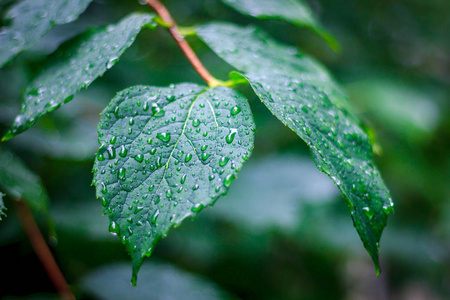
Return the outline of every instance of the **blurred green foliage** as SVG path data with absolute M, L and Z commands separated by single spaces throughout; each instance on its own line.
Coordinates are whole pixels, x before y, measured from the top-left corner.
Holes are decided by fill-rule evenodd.
M 382 274 L 378 279 L 350 220 L 345 202 L 327 178 L 313 167 L 306 145 L 291 131 L 279 123 L 253 95 L 248 87 L 239 88 L 250 100 L 257 128 L 254 154 L 231 188 L 230 193 L 192 222 L 187 221 L 159 243 L 152 257 L 143 264 L 146 274 L 138 284 L 143 288 L 154 289 L 151 272 L 160 268 L 167 270 L 169 279 L 160 281 L 161 290 L 167 290 L 166 284 L 202 291 L 196 284 L 209 280 L 202 288 L 216 297 L 251 299 L 412 299 L 448 299 L 450 295 L 450 117 L 450 38 L 449 0 L 401 1 L 314 0 L 309 2 L 326 29 L 336 36 L 343 49 L 339 54 L 328 48 L 322 39 L 309 31 L 277 20 L 257 20 L 256 24 L 278 39 L 310 53 L 330 67 L 335 77 L 346 86 L 357 114 L 375 132 L 378 150 L 377 163 L 396 204 L 396 213 L 391 216 L 380 243 Z M 80 299 L 108 299 L 109 295 L 94 293 L 90 287 L 114 274 L 128 284 L 129 273 L 123 274 L 117 261 L 129 263 L 129 259 L 119 240 L 109 234 L 107 217 L 101 217 L 101 203 L 95 199 L 91 170 L 97 146 L 96 128 L 101 111 L 118 91 L 131 85 L 146 84 L 165 86 L 174 82 L 202 82 L 164 29 L 159 28 L 153 32 L 143 31 L 115 67 L 59 110 L 40 119 L 33 128 L 1 145 L 21 157 L 25 164 L 40 177 L 50 199 L 50 212 L 56 226 L 56 236 L 44 220 L 38 220 L 67 279 Z M 39 71 L 40 62 L 63 42 L 92 26 L 102 26 L 117 21 L 130 11 L 150 11 L 135 0 L 96 0 L 76 22 L 56 27 L 37 45 L 0 71 L 0 134 L 4 134 L 19 111 L 22 92 Z M 0 298 L 54 298 L 55 291 L 20 227 L 13 208 L 13 198 L 7 195 L 4 199 L 7 215 L 0 223 L 0 255 L 4 277 L 0 285 Z M 256 21 L 239 14 L 217 0 L 168 0 L 164 2 L 180 25 L 194 25 L 210 20 L 222 20 L 245 24 Z M 220 79 L 226 79 L 231 68 L 212 53 L 196 38 L 188 39 L 207 67 Z M 0 1 L 0 15 L 10 5 L 15 1 Z M 131 298 L 139 299 L 137 290 L 125 285 Z M 101 288 L 107 290 L 113 287 L 106 285 Z

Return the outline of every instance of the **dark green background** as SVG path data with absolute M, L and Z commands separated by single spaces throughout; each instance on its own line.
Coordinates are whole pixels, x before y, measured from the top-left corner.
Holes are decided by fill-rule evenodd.
M 345 202 L 328 179 L 313 168 L 306 145 L 268 112 L 247 87 L 239 88 L 250 100 L 257 128 L 254 154 L 232 187 L 229 196 L 218 200 L 216 207 L 207 209 L 196 221 L 187 220 L 158 245 L 152 257 L 143 264 L 151 265 L 157 261 L 202 276 L 230 294 L 243 299 L 413 299 L 448 299 L 450 295 L 450 159 L 449 153 L 450 121 L 449 115 L 450 55 L 450 2 L 443 0 L 378 1 L 336 0 L 309 1 L 326 28 L 335 35 L 342 45 L 342 51 L 336 54 L 318 37 L 309 31 L 278 21 L 261 21 L 242 16 L 216 0 L 164 1 L 180 25 L 189 26 L 212 20 L 230 21 L 240 24 L 255 23 L 283 42 L 296 46 L 314 55 L 331 69 L 337 80 L 346 87 L 358 116 L 376 132 L 378 155 L 376 161 L 395 201 L 395 214 L 391 215 L 380 244 L 382 275 L 376 280 L 373 266 L 354 229 Z M 87 276 L 99 267 L 120 262 L 128 262 L 129 272 L 122 276 L 130 292 L 131 263 L 118 239 L 108 233 L 107 217 L 101 217 L 101 202 L 95 199 L 91 170 L 97 146 L 96 128 L 101 111 L 118 91 L 131 85 L 141 84 L 166 86 L 171 83 L 186 82 L 202 83 L 165 30 L 159 27 L 156 31 L 143 30 L 136 42 L 124 55 L 117 65 L 59 110 L 39 120 L 33 128 L 1 145 L 15 151 L 34 172 L 40 176 L 51 200 L 51 213 L 56 227 L 56 237 L 50 238 L 53 252 L 67 279 L 80 299 L 97 299 L 86 287 Z M 20 108 L 22 90 L 39 70 L 42 60 L 64 41 L 92 26 L 102 26 L 118 20 L 128 12 L 151 10 L 135 1 L 104 1 L 96 0 L 76 22 L 54 28 L 37 46 L 17 57 L 12 63 L 0 70 L 0 135 L 4 134 Z M 7 215 L 0 223 L 0 253 L 3 278 L 0 283 L 0 298 L 11 299 L 26 296 L 50 298 L 55 291 L 17 221 L 12 200 L 6 197 Z M 215 77 L 225 80 L 231 68 L 219 59 L 195 37 L 188 40 Z M 42 218 L 37 215 L 45 236 L 53 235 Z M 12 1 L 1 1 L 2 13 Z M 138 279 L 138 286 L 145 289 L 147 282 Z M 169 285 L 178 286 L 174 279 Z

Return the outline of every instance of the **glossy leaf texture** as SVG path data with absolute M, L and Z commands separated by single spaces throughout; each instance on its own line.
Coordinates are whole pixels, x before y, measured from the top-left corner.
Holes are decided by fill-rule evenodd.
M 336 39 L 322 26 L 315 16 L 308 3 L 304 0 L 221 0 L 226 4 L 244 14 L 261 19 L 280 19 L 301 27 L 307 27 L 324 39 L 332 49 L 337 50 L 341 47 L 340 46 Z
M 4 217 L 6 216 L 5 212 L 6 208 L 3 201 L 4 193 L 3 195 L 0 191 L 0 219 L 1 221 L 3 216 Z
M 83 13 L 92 0 L 25 0 L 19 1 L 9 9 L 5 16 L 6 21 L 10 24 L 0 29 L 0 67 L 21 52 L 33 46 L 53 27 L 57 25 L 69 23 L 77 19 L 80 14 Z
M 292 48 L 279 44 L 264 33 L 253 27 L 240 27 L 233 25 L 213 23 L 199 28 L 198 34 L 220 57 L 244 73 L 232 73 L 232 78 L 244 76 L 248 80 L 256 94 L 277 118 L 301 137 L 308 145 L 317 167 L 334 181 L 347 201 L 354 224 L 379 273 L 378 251 L 379 241 L 389 213 L 393 210 L 393 204 L 389 193 L 373 160 L 373 152 L 369 139 L 357 119 L 346 110 L 347 102 L 345 95 L 324 68 L 316 61 Z
M 212 205 L 219 196 L 224 195 L 244 163 L 250 156 L 253 148 L 255 127 L 247 100 L 232 88 L 220 87 L 210 89 L 194 84 L 180 84 L 165 88 L 142 86 L 131 87 L 119 93 L 102 113 L 98 129 L 100 146 L 94 166 L 94 183 L 97 188 L 97 196 L 102 199 L 104 211 L 110 218 L 110 231 L 118 235 L 125 245 L 133 260 L 133 284 L 135 284 L 137 273 L 144 257 L 150 255 L 159 238 L 164 237 L 172 226 L 177 225 L 187 217 L 195 215 L 206 206 Z
M 32 126 L 39 117 L 58 108 L 72 99 L 74 94 L 90 85 L 95 79 L 102 75 L 116 63 L 125 50 L 131 46 L 143 26 L 154 28 L 154 14 L 139 14 L 135 13 L 126 17 L 117 24 L 89 31 L 60 47 L 49 59 L 42 73 L 29 85 L 25 91 L 21 114 L 17 116 L 9 132 L 4 136 L 3 140 L 9 139 Z
M 3 148 L 4 149 L 0 149 L 0 188 L 11 197 L 17 200 L 25 200 L 33 211 L 48 214 L 49 199 L 45 190 L 38 176 L 33 173 L 22 161 L 20 158 L 10 151 Z

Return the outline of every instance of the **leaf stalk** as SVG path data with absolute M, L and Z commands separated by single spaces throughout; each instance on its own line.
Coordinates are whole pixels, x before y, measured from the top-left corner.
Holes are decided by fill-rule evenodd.
M 170 13 L 164 5 L 160 1 L 156 0 L 145 0 L 146 3 L 158 14 L 161 19 L 160 24 L 161 22 L 162 26 L 167 28 L 175 41 L 183 52 L 195 70 L 202 78 L 208 85 L 209 87 L 213 87 L 221 85 L 221 81 L 212 76 L 199 59 L 195 53 L 185 39 L 183 34 L 181 34 L 179 29 L 176 23 L 173 19 Z
M 42 264 L 45 270 L 62 300 L 74 300 L 76 299 L 58 266 L 33 217 L 27 204 L 24 200 L 15 201 L 16 210 L 21 224 L 35 252 Z

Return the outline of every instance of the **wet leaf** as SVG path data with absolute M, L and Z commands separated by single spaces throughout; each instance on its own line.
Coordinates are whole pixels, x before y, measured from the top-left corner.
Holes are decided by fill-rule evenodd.
M 21 52 L 28 49 L 36 44 L 50 29 L 56 25 L 64 24 L 72 22 L 77 19 L 80 14 L 83 13 L 92 0 L 60 0 L 56 1 L 46 0 L 26 0 L 20 1 L 8 10 L 4 18 L 11 24 L 0 29 L 0 67 Z
M 17 134 L 26 130 L 34 124 L 36 119 L 47 113 L 55 110 L 72 99 L 73 95 L 82 88 L 86 88 L 97 78 L 103 74 L 115 64 L 126 49 L 131 46 L 143 26 L 147 25 L 154 28 L 152 21 L 155 15 L 145 14 L 131 14 L 115 25 L 111 25 L 105 28 L 94 29 L 85 33 L 64 45 L 49 59 L 44 70 L 27 88 L 24 95 L 24 101 L 21 114 L 17 116 L 9 132 L 2 139 L 8 140 Z
M 130 286 L 125 279 L 128 277 L 128 265 L 124 264 L 118 264 L 108 265 L 100 268 L 87 275 L 82 282 L 83 289 L 101 299 L 119 300 L 124 299 L 147 300 L 169 299 L 200 300 L 230 299 L 229 295 L 222 291 L 215 284 L 193 274 L 191 274 L 169 264 L 151 262 L 153 263 L 143 265 L 140 274 L 143 283 L 136 287 Z
M 257 95 L 276 117 L 301 137 L 308 145 L 317 167 L 334 181 L 347 201 L 353 221 L 363 243 L 373 260 L 378 274 L 379 270 L 378 255 L 378 246 L 382 231 L 386 224 L 387 215 L 393 210 L 393 204 L 389 193 L 373 160 L 372 148 L 368 137 L 355 117 L 346 110 L 347 100 L 345 95 L 323 67 L 316 61 L 292 48 L 279 44 L 262 32 L 254 28 L 215 23 L 199 28 L 198 34 L 220 57 L 244 73 L 233 73 L 232 77 L 246 77 Z
M 333 36 L 321 26 L 320 22 L 317 20 L 307 2 L 303 0 L 223 0 L 223 2 L 244 14 L 263 19 L 279 19 L 284 20 L 298 26 L 309 28 L 320 36 L 328 43 L 330 47 L 336 50 L 340 48 L 339 44 Z
M 48 212 L 49 200 L 44 188 L 41 183 L 39 177 L 29 170 L 19 157 L 4 148 L 0 150 L 0 187 L 11 197 L 17 200 L 24 199 L 33 211 L 40 212 L 47 214 Z
M 102 199 L 105 213 L 109 215 L 111 232 L 117 234 L 125 245 L 133 260 L 133 281 L 135 285 L 137 273 L 144 257 L 150 255 L 154 246 L 160 238 L 165 236 L 170 228 L 181 223 L 183 219 L 195 215 L 205 207 L 213 204 L 218 197 L 225 194 L 244 163 L 252 153 L 254 124 L 249 106 L 245 98 L 230 88 L 221 87 L 210 89 L 193 84 L 181 84 L 165 88 L 140 86 L 128 88 L 117 95 L 103 112 L 98 129 L 100 146 L 94 167 L 94 183 L 97 188 L 97 196 Z

